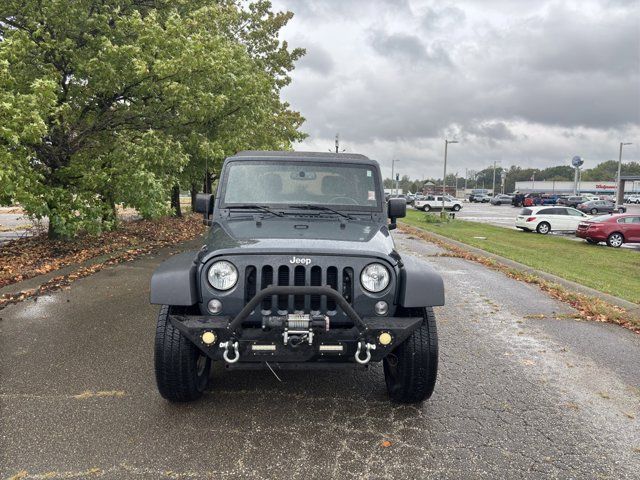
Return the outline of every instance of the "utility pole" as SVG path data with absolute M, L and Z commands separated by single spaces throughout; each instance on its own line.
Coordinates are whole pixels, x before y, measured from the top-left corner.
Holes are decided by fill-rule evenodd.
M 445 199 L 444 197 L 446 189 L 446 182 L 447 160 L 447 156 L 448 144 L 458 143 L 458 141 L 454 140 L 448 141 L 450 140 L 445 139 L 444 165 L 443 181 L 442 196 L 442 211 L 444 214 L 445 208 Z
M 340 152 L 339 145 L 339 133 L 337 133 L 335 137 L 335 149 L 335 153 L 341 153 L 345 152 L 346 149 L 343 148 Z M 329 152 L 333 152 L 334 150 L 330 149 L 329 148 Z
M 468 174 L 468 170 L 466 167 L 465 170 L 465 174 L 464 187 L 465 193 L 466 195 L 467 185 Z
M 621 184 L 621 176 L 622 154 L 623 146 L 627 145 L 631 145 L 633 143 L 625 142 L 620 142 L 618 167 L 617 174 L 617 193 L 616 204 L 621 205 L 624 201 L 624 189 Z

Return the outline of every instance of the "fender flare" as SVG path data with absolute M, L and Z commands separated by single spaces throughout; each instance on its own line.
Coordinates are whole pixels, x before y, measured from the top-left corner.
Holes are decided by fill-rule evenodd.
M 419 258 L 413 256 L 402 254 L 402 261 L 403 264 L 400 270 L 400 279 L 399 304 L 404 307 L 409 308 L 433 306 L 441 306 L 445 304 L 444 284 L 441 276 L 431 267 Z
M 199 298 L 196 279 L 197 263 L 197 252 L 186 252 L 171 257 L 162 263 L 154 272 L 151 278 L 150 287 L 150 303 L 155 304 L 179 306 L 191 306 L 198 302 Z

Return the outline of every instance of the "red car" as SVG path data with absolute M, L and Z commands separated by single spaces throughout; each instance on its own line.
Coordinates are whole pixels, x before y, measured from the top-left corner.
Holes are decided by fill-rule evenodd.
M 575 236 L 586 239 L 588 243 L 595 244 L 599 242 L 605 242 L 612 247 L 619 247 L 624 243 L 640 243 L 640 215 L 636 214 L 617 214 L 613 215 L 605 215 L 592 218 L 579 224 Z

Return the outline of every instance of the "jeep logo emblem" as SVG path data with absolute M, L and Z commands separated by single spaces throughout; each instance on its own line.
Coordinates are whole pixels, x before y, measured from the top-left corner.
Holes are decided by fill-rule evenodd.
M 302 258 L 294 256 L 289 260 L 289 263 L 293 264 L 297 264 L 310 265 L 311 261 L 311 259 L 309 258 Z

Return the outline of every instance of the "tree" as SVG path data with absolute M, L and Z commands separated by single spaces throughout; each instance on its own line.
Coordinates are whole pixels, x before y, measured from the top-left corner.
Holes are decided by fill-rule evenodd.
M 167 213 L 170 195 L 182 183 L 189 184 L 202 178 L 205 160 L 214 170 L 227 155 L 241 149 L 264 148 L 289 148 L 291 142 L 304 137 L 298 130 L 304 119 L 279 98 L 280 89 L 290 81 L 288 73 L 304 50 L 292 50 L 278 39 L 278 33 L 291 17 L 291 13 L 272 13 L 268 1 L 259 1 L 244 7 L 241 1 L 97 0 L 5 0 L 0 6 L 0 178 L 5 186 L 0 199 L 20 202 L 31 216 L 50 218 L 50 236 L 69 236 L 83 230 L 92 232 L 116 227 L 115 205 L 119 203 L 134 207 L 146 218 Z

